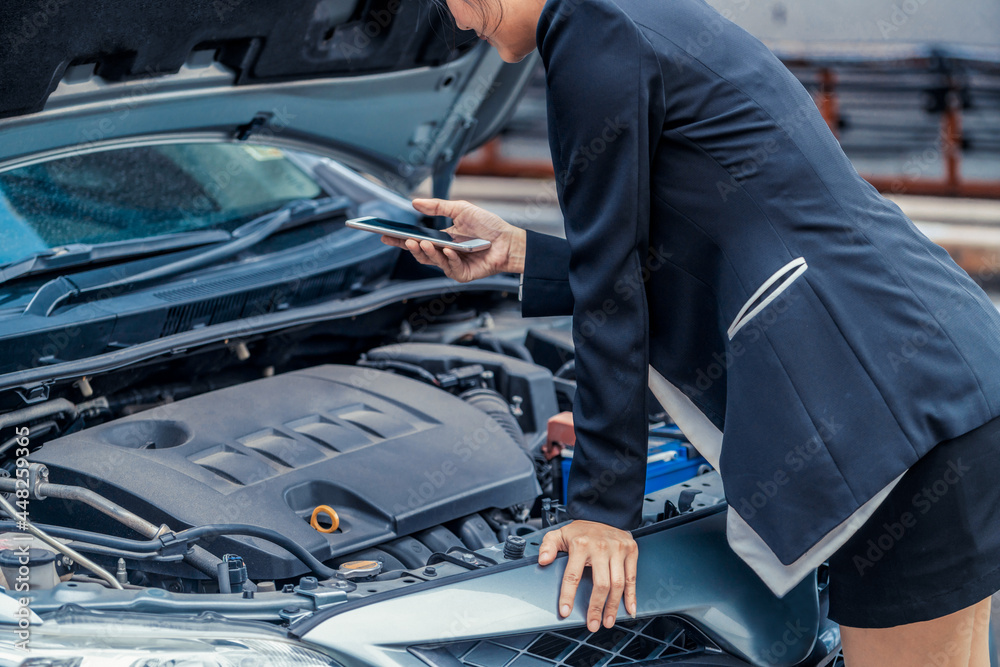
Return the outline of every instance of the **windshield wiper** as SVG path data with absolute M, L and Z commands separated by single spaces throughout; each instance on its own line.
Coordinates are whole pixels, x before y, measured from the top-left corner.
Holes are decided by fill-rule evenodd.
M 60 277 L 41 286 L 27 306 L 24 313 L 48 316 L 66 299 L 85 293 L 127 286 L 180 274 L 227 258 L 263 241 L 278 232 L 313 221 L 348 212 L 355 203 L 351 198 L 344 196 L 334 196 L 316 199 L 296 200 L 251 220 L 224 236 L 227 240 L 204 251 L 131 275 L 82 287 L 75 286 L 70 280 Z
M 229 241 L 193 256 L 133 275 L 105 283 L 89 289 L 106 289 L 127 284 L 133 284 L 174 275 L 224 259 L 265 240 L 277 232 L 315 220 L 347 212 L 355 202 L 346 196 L 336 196 L 323 198 L 293 201 L 275 210 L 255 218 L 233 230 Z
M 105 262 L 178 250 L 229 240 L 232 236 L 227 231 L 216 229 L 206 229 L 145 238 L 96 244 L 75 243 L 39 251 L 3 265 L 0 269 L 0 285 L 28 276 Z

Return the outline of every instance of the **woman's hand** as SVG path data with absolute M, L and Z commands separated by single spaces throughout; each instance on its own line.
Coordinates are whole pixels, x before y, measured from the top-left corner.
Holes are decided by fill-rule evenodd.
M 559 600 L 559 615 L 566 618 L 571 612 L 577 589 L 585 566 L 591 566 L 593 586 L 587 614 L 587 628 L 593 633 L 600 628 L 601 620 L 606 628 L 613 627 L 624 592 L 625 610 L 634 617 L 636 610 L 636 579 L 638 547 L 630 533 L 605 524 L 582 520 L 575 520 L 560 529 L 548 532 L 544 537 L 540 549 L 538 563 L 544 566 L 554 561 L 558 551 L 568 551 L 568 560 L 563 577 Z
M 444 230 L 453 236 L 466 236 L 491 241 L 491 247 L 482 251 L 467 253 L 434 245 L 428 241 L 417 241 L 413 239 L 401 239 L 382 235 L 380 240 L 384 243 L 409 250 L 419 263 L 437 265 L 447 276 L 459 282 L 466 282 L 503 272 L 524 273 L 525 231 L 506 222 L 498 216 L 465 201 L 417 198 L 412 201 L 414 209 L 426 215 L 451 217 L 454 225 Z

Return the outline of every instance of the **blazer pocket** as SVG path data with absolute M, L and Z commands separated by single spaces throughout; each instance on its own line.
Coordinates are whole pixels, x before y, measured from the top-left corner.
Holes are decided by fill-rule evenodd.
M 808 267 L 803 257 L 797 257 L 782 267 L 769 277 L 751 296 L 740 309 L 727 331 L 728 338 L 731 340 L 737 332 L 784 291 L 792 282 L 805 272 Z

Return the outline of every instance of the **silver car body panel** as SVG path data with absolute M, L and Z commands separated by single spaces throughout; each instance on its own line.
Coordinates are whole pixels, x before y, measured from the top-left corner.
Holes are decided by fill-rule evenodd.
M 637 577 L 638 617 L 672 614 L 689 619 L 724 649 L 752 663 L 788 666 L 801 662 L 811 652 L 820 624 L 816 577 L 812 574 L 780 600 L 772 595 L 758 577 L 730 550 L 725 537 L 725 513 L 718 513 L 676 526 L 671 522 L 637 538 L 640 553 Z M 482 570 L 479 574 L 441 583 L 382 601 L 369 600 L 365 605 L 350 604 L 321 611 L 310 621 L 301 639 L 332 651 L 345 666 L 424 664 L 406 652 L 407 646 L 583 626 L 590 590 L 589 577 L 580 585 L 571 615 L 561 620 L 556 613 L 560 582 L 567 562 L 564 553 L 550 567 L 537 566 L 537 546 L 530 546 L 523 565 Z M 618 619 L 629 618 L 621 606 Z

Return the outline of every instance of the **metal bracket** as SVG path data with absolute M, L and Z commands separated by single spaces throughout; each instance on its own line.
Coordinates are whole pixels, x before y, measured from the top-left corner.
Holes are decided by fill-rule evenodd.
M 40 483 L 47 483 L 49 480 L 49 472 L 47 466 L 41 463 L 35 462 L 29 462 L 28 467 L 28 485 L 29 497 L 40 500 L 44 500 L 47 496 L 39 492 L 38 488 Z
M 472 570 L 484 568 L 493 565 L 497 565 L 497 561 L 472 551 L 463 547 L 454 546 L 445 553 L 436 552 L 428 558 L 426 565 L 431 566 L 441 562 L 447 562 Z
M 432 196 L 436 198 L 447 199 L 458 164 L 465 152 L 473 135 L 473 131 L 478 121 L 473 117 L 464 117 L 451 145 L 440 153 L 435 161 L 432 174 Z
M 15 392 L 25 405 L 31 405 L 49 400 L 50 383 L 42 383 L 34 385 L 15 388 Z

